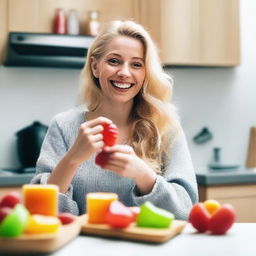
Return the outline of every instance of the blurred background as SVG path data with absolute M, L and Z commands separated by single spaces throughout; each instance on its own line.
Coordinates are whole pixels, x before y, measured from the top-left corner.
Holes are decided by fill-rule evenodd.
M 159 3 L 140 1 L 124 1 L 124 5 L 116 1 L 71 1 L 57 1 L 1 0 L 1 5 L 7 11 L 1 17 L 2 28 L 5 22 L 6 34 L 10 31 L 56 33 L 56 25 L 57 7 L 61 9 L 65 15 L 66 27 L 70 14 L 70 10 L 74 10 L 80 28 L 74 32 L 83 35 L 93 35 L 93 31 L 88 31 L 92 10 L 97 10 L 96 21 L 100 24 L 112 19 L 121 18 L 132 18 L 136 20 L 140 20 L 156 39 L 160 52 L 165 58 L 163 62 L 165 69 L 174 79 L 174 95 L 173 99 L 178 109 L 182 124 L 185 131 L 196 171 L 206 168 L 213 158 L 213 147 L 221 148 L 221 159 L 228 164 L 246 166 L 250 128 L 256 125 L 256 88 L 255 84 L 256 34 L 254 30 L 256 23 L 254 16 L 256 5 L 255 1 L 244 0 L 238 1 L 207 1 L 199 6 L 199 1 L 154 1 Z M 79 80 L 80 68 L 43 67 L 5 66 L 1 64 L 0 69 L 0 168 L 18 168 L 20 165 L 17 154 L 17 139 L 16 132 L 37 120 L 47 126 L 54 115 L 75 106 L 77 102 L 77 92 Z M 213 136 L 203 143 L 196 143 L 193 139 L 205 126 Z M 207 50 L 207 43 L 212 46 L 210 51 L 217 52 L 200 59 L 195 55 L 201 42 L 201 49 Z M 209 25 L 205 30 L 212 33 L 201 35 L 200 32 L 205 34 L 203 24 L 193 27 L 196 18 L 191 15 L 205 19 L 204 24 Z M 7 35 L 4 42 L 2 38 L 2 64 L 6 51 Z M 161 19 L 159 19 L 157 10 L 163 10 Z M 199 38 L 190 38 L 192 34 L 199 33 Z M 155 14 L 146 19 L 145 13 L 150 15 L 155 10 Z M 45 12 L 45 16 L 40 16 L 39 9 Z M 219 19 L 214 21 L 215 16 L 219 14 Z M 224 27 L 227 31 L 217 32 Z M 193 46 L 197 39 L 199 44 Z M 154 19 L 159 23 L 153 24 Z M 224 52 L 232 49 L 231 53 Z M 172 3 L 176 9 L 171 8 Z M 225 20 L 221 15 L 227 16 Z M 162 27 L 156 28 L 157 24 Z M 196 12 L 200 9 L 201 13 Z

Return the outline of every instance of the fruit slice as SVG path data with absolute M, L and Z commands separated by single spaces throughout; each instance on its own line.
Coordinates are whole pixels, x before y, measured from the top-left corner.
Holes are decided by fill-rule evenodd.
M 34 215 L 30 215 L 27 227 L 26 228 L 25 233 L 30 234 L 52 233 L 53 233 L 57 232 L 61 224 L 61 222 L 58 218 L 53 216 L 49 216 L 37 214 L 32 214 Z
M 123 204 L 119 201 L 112 201 L 105 215 L 105 222 L 114 228 L 125 228 L 127 227 L 133 222 L 134 218 L 133 213 Z
M 29 216 L 29 213 L 27 209 L 21 204 L 17 204 L 13 210 L 7 215 L 1 223 L 0 226 L 0 236 L 7 237 L 14 237 L 18 236 L 22 234 L 27 224 Z
M 102 151 L 96 155 L 95 162 L 98 165 L 102 168 L 104 168 L 104 166 L 108 163 L 109 155 L 112 153 L 106 152 L 104 150 Z
M 140 212 L 138 216 L 137 217 L 137 226 L 142 227 L 164 228 L 169 228 L 172 223 L 174 219 L 174 215 L 170 212 L 166 210 L 159 208 L 155 206 L 150 202 L 145 202 L 144 204 L 140 206 Z
M 112 146 L 116 143 L 117 137 L 117 128 L 115 124 L 113 124 L 103 123 L 102 125 L 104 129 L 102 132 L 103 136 L 103 140 L 105 144 L 105 146 Z

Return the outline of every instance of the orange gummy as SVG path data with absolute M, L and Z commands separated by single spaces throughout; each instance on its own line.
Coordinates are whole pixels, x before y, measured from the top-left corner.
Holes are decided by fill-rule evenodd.
M 108 209 L 111 202 L 115 200 L 118 200 L 118 195 L 115 193 L 94 192 L 96 193 L 88 193 L 86 197 L 86 202 L 88 219 L 88 223 L 95 224 L 104 224 L 105 222 L 105 215 Z
M 222 206 L 220 204 L 217 200 L 211 199 L 204 201 L 204 206 L 211 215 L 218 209 Z
M 29 210 L 30 214 L 38 214 L 52 216 L 57 216 L 58 214 L 58 190 L 59 192 L 58 186 L 51 184 L 41 185 L 43 184 L 27 184 L 22 186 L 24 204 L 27 209 Z

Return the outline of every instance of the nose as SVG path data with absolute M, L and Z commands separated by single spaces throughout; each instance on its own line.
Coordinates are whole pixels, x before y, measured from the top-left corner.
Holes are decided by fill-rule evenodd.
M 121 68 L 119 69 L 117 74 L 119 74 L 117 75 L 124 78 L 125 77 L 129 77 L 131 75 L 130 68 L 128 64 L 125 63 L 119 67 Z

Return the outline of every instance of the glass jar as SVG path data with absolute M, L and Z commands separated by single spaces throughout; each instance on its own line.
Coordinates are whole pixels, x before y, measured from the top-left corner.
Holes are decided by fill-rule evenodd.
M 86 34 L 90 36 L 97 36 L 99 32 L 100 27 L 99 16 L 99 12 L 97 11 L 90 11 L 89 14 L 89 19 L 87 25 Z
M 67 34 L 74 35 L 78 35 L 79 33 L 79 21 L 78 17 L 77 12 L 76 10 L 70 10 L 69 13 L 67 21 Z
M 66 34 L 66 18 L 64 10 L 59 8 L 60 9 L 56 9 L 55 14 L 54 22 L 54 26 L 53 30 L 55 34 Z

